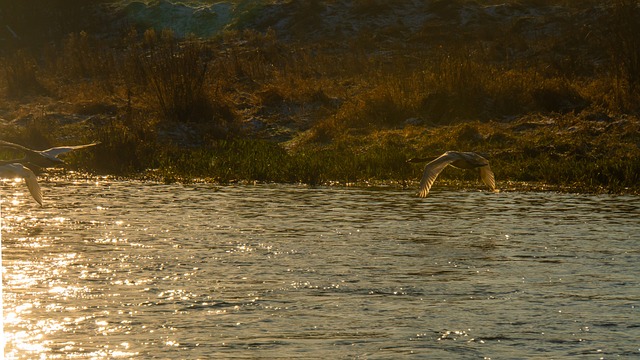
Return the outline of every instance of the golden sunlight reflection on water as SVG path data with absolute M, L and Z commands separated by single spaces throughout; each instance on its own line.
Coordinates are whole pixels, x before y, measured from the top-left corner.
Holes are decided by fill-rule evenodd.
M 637 234 L 640 211 L 636 197 L 595 196 L 548 193 L 499 193 L 433 190 L 430 199 L 416 199 L 408 190 L 309 187 L 268 185 L 213 188 L 209 185 L 171 185 L 103 180 L 45 183 L 47 205 L 41 209 L 12 191 L 2 205 L 3 294 L 6 359 L 105 358 L 350 358 L 474 358 L 638 356 L 640 292 Z

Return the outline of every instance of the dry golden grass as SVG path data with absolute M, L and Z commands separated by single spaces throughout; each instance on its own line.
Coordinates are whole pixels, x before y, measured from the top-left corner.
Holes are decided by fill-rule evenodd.
M 133 173 L 150 168 L 165 169 L 165 176 L 210 176 L 226 182 L 236 178 L 305 182 L 414 179 L 421 171 L 404 163 L 403 159 L 421 154 L 438 154 L 449 149 L 483 151 L 502 169 L 498 176 L 512 180 L 535 180 L 558 184 L 575 183 L 618 190 L 638 184 L 637 112 L 640 108 L 640 55 L 627 43 L 638 37 L 624 27 L 609 26 L 587 39 L 580 29 L 569 28 L 563 37 L 528 40 L 523 36 L 508 35 L 500 29 L 477 33 L 480 38 L 493 38 L 493 42 L 452 38 L 448 44 L 424 44 L 443 33 L 426 28 L 404 44 L 361 42 L 325 42 L 281 41 L 275 32 L 230 31 L 212 40 L 175 39 L 170 32 L 131 32 L 119 40 L 106 43 L 85 32 L 68 35 L 61 45 L 12 54 L 3 58 L 3 113 L 17 119 L 41 106 L 43 95 L 49 99 L 42 116 L 23 129 L 2 125 L 2 138 L 28 141 L 32 144 L 55 144 L 60 135 L 71 131 L 48 124 L 47 113 L 60 113 L 101 120 L 73 130 L 83 138 L 94 138 L 104 143 L 92 157 L 76 159 L 80 165 L 106 172 Z M 288 127 L 300 133 L 285 145 L 249 139 L 255 134 L 243 127 L 243 120 L 262 118 L 268 125 Z M 611 22 L 637 26 L 629 0 L 617 0 L 609 14 Z M 293 5 L 298 23 L 292 29 L 302 34 L 317 19 L 304 14 L 304 5 Z M 387 6 L 381 1 L 358 1 L 353 11 L 363 13 Z M 279 172 L 245 161 L 240 154 L 264 153 L 253 160 L 278 165 Z M 579 41 L 568 53 L 560 53 L 567 38 Z M 218 154 L 226 154 L 214 163 L 226 166 L 219 174 L 210 160 Z M 606 45 L 600 40 L 613 33 L 618 40 Z M 390 29 L 387 35 L 401 34 L 404 29 Z M 525 55 L 538 50 L 540 56 L 517 56 L 518 51 Z M 506 57 L 505 47 L 517 53 Z M 323 6 L 322 0 L 305 6 Z M 582 60 L 566 61 L 578 54 Z

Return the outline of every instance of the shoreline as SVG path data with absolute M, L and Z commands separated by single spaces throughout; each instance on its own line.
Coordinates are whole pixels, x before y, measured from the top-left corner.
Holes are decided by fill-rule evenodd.
M 98 183 L 102 181 L 130 181 L 162 185 L 195 185 L 202 184 L 216 186 L 222 188 L 228 186 L 252 186 L 256 185 L 295 186 L 312 188 L 317 187 L 344 188 L 395 189 L 417 192 L 420 179 L 403 181 L 393 180 L 375 180 L 350 182 L 336 181 L 328 181 L 318 184 L 310 184 L 299 182 L 282 182 L 247 180 L 235 180 L 222 182 L 209 178 L 191 178 L 179 177 L 168 179 L 161 176 L 152 176 L 145 174 L 127 176 L 111 175 L 101 175 L 85 172 L 61 169 L 51 169 L 43 173 L 43 183 L 59 181 L 85 181 Z M 618 192 L 609 191 L 605 188 L 591 188 L 586 186 L 576 185 L 548 184 L 537 182 L 509 181 L 498 181 L 498 193 L 522 192 L 526 193 L 530 192 L 545 193 L 552 192 L 566 194 L 640 196 L 640 190 L 628 188 Z M 492 193 L 479 181 L 439 180 L 433 186 L 434 191 L 445 189 L 466 192 L 481 192 Z

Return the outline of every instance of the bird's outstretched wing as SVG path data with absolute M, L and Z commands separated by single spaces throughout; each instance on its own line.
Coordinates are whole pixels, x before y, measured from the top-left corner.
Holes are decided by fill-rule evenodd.
M 6 148 L 10 148 L 12 149 L 21 151 L 25 152 L 29 152 L 34 151 L 21 145 L 2 140 L 0 140 L 0 147 Z
M 57 157 L 58 155 L 62 154 L 78 149 L 94 146 L 100 144 L 100 142 L 96 142 L 94 143 L 81 145 L 71 146 L 66 146 L 56 147 L 41 151 L 44 153 L 48 155 L 53 157 Z
M 32 197 L 42 206 L 43 204 L 43 199 L 42 192 L 38 183 L 36 175 L 28 168 L 19 163 L 8 163 L 5 161 L 0 161 L 0 177 L 19 177 L 25 179 L 26 184 Z
M 43 198 L 41 189 L 37 181 L 36 175 L 28 168 L 24 167 L 24 171 L 23 175 L 30 193 L 32 196 L 40 206 L 43 206 Z
M 423 175 L 420 183 L 418 196 L 423 198 L 427 196 L 431 187 L 442 170 L 447 166 L 458 158 L 454 153 L 448 152 L 428 163 L 425 167 Z
M 496 192 L 496 187 L 495 178 L 494 174 L 490 168 L 491 167 L 487 164 L 486 166 L 480 167 L 480 176 L 483 181 L 492 191 Z
M 70 146 L 66 146 L 54 147 L 43 151 L 30 149 L 21 145 L 1 140 L 0 141 L 0 147 L 9 148 L 20 151 L 24 153 L 25 157 L 17 161 L 21 163 L 28 163 L 39 168 L 44 168 L 59 165 L 65 162 L 57 157 L 59 155 L 78 149 L 94 146 L 101 142 L 97 142 L 89 144 Z

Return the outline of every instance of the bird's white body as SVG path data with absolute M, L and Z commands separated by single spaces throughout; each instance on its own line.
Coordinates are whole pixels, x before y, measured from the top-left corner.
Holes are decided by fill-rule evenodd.
M 479 169 L 481 179 L 492 191 L 496 191 L 496 187 L 494 173 L 491 171 L 488 160 L 478 154 L 471 152 L 466 152 L 448 151 L 430 162 L 425 166 L 424 172 L 420 183 L 418 197 L 427 197 L 431 187 L 442 170 L 449 165 L 463 169 Z

